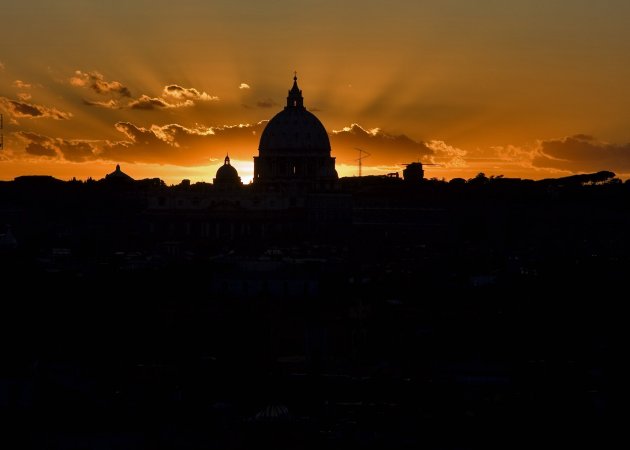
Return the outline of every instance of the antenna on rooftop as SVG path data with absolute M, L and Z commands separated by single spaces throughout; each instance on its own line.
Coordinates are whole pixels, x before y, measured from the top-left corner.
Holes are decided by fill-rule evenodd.
M 362 177 L 362 160 L 372 155 L 368 152 L 360 148 L 355 148 L 358 152 L 359 150 L 359 158 L 355 160 L 359 162 L 359 177 Z

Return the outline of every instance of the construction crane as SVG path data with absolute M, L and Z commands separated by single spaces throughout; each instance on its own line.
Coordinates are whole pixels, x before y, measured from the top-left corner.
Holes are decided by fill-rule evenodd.
M 368 152 L 360 148 L 355 147 L 355 150 L 359 151 L 359 158 L 354 161 L 359 161 L 359 177 L 362 177 L 362 160 L 372 155 Z

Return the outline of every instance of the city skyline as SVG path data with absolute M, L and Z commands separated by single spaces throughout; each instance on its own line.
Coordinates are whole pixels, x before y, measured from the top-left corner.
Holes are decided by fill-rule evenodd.
M 74 0 L 49 3 L 33 0 L 5 6 L 3 28 L 11 43 L 0 52 L 0 111 L 4 116 L 4 148 L 0 152 L 0 179 L 11 179 L 19 175 L 48 174 L 61 178 L 101 178 L 118 163 L 134 178 L 159 177 L 172 184 L 185 179 L 210 182 L 228 152 L 245 183 L 251 179 L 259 139 L 266 122 L 281 110 L 296 69 L 307 109 L 315 113 L 327 129 L 340 176 L 357 175 L 357 146 L 372 154 L 363 163 L 363 174 L 382 174 L 403 170 L 401 164 L 416 161 L 441 164 L 427 169 L 427 178 L 473 177 L 477 172 L 534 179 L 611 169 L 624 179 L 630 176 L 629 90 L 627 86 L 630 5 L 616 0 L 599 6 L 586 1 L 526 2 L 476 2 L 474 6 L 460 1 L 382 2 L 277 1 L 271 4 L 185 1 L 175 7 L 163 1 L 110 2 L 100 5 Z

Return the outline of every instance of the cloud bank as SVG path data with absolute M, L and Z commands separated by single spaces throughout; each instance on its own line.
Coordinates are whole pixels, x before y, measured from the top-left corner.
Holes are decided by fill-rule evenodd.
M 51 137 L 31 132 L 20 131 L 14 134 L 24 143 L 24 151 L 27 155 L 78 162 L 93 160 L 103 160 L 119 162 L 169 164 L 183 166 L 207 165 L 211 161 L 221 159 L 228 153 L 243 160 L 250 160 L 256 152 L 258 137 L 266 122 L 217 127 L 206 127 L 200 126 L 192 128 L 178 124 L 156 125 L 142 127 L 129 122 L 117 122 L 114 127 L 122 134 L 122 140 L 113 142 L 105 140 L 75 140 Z
M 532 162 L 534 167 L 550 168 L 575 172 L 594 172 L 602 170 L 611 170 L 626 173 L 630 172 L 630 143 L 618 145 L 599 141 L 594 137 L 582 134 L 558 139 L 541 141 L 537 152 Z
M 42 118 L 51 118 L 57 120 L 69 120 L 72 116 L 72 114 L 67 112 L 63 112 L 53 107 L 49 107 L 10 99 L 5 97 L 0 97 L 0 106 L 8 112 L 12 117 L 17 118 L 37 119 Z
M 116 81 L 106 81 L 101 73 L 95 71 L 87 73 L 77 70 L 74 75 L 69 81 L 71 85 L 79 87 L 86 87 L 98 94 L 104 95 L 111 94 L 116 94 L 122 97 L 131 97 L 131 93 L 129 89 L 120 82 Z
M 256 151 L 257 136 L 264 126 L 263 122 L 251 125 L 246 124 L 218 127 L 203 127 L 189 128 L 179 124 L 153 125 L 147 128 L 138 126 L 129 122 L 119 122 L 115 125 L 117 130 L 125 135 L 126 140 L 103 148 L 101 157 L 109 160 L 131 162 L 143 162 L 180 165 L 188 166 L 206 164 L 213 159 L 222 158 L 228 152 L 236 157 L 243 159 L 250 159 Z
M 132 109 L 147 110 L 163 109 L 185 107 L 195 105 L 191 100 L 187 100 L 181 103 L 170 103 L 165 100 L 161 98 L 153 98 L 146 95 L 142 95 L 139 99 L 131 101 L 127 106 Z
M 83 162 L 95 159 L 98 152 L 98 148 L 93 142 L 82 140 L 69 140 L 58 138 L 53 138 L 30 132 L 17 132 L 16 134 L 21 140 L 25 142 L 25 152 L 29 155 L 50 158 L 58 158 L 73 162 Z
M 200 92 L 194 88 L 185 88 L 175 84 L 164 86 L 162 96 L 166 98 L 170 97 L 179 100 L 202 101 L 218 101 L 219 97 L 210 95 L 205 92 Z

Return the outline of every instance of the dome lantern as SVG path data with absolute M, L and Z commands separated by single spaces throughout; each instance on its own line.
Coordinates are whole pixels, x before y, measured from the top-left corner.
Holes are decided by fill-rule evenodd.
M 299 88 L 297 84 L 297 72 L 294 72 L 294 81 L 292 89 L 288 91 L 287 104 L 286 108 L 304 108 L 302 92 Z

